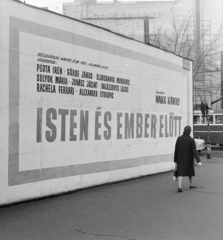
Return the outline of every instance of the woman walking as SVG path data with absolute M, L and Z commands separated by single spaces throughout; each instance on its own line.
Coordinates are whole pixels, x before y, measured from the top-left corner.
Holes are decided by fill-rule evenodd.
M 187 125 L 184 129 L 183 135 L 179 137 L 178 138 L 176 142 L 174 156 L 174 160 L 178 174 L 178 192 L 182 192 L 182 183 L 183 177 L 187 176 L 189 179 L 189 184 L 190 182 L 189 188 L 192 189 L 197 187 L 193 184 L 193 177 L 195 176 L 194 165 L 194 157 L 199 165 L 202 165 L 200 158 L 196 149 L 195 141 L 194 140 L 190 135 L 191 131 L 191 127 Z

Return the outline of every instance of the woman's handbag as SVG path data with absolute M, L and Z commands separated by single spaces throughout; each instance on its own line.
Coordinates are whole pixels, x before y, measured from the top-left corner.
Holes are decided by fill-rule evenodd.
M 178 181 L 178 173 L 176 168 L 173 173 L 173 181 Z

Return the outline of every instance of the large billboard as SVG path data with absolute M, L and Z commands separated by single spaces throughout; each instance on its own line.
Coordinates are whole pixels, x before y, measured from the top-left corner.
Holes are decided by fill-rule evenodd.
M 16 2 L 3 0 L 0 4 L 1 18 L 1 50 L 1 106 L 1 150 L 0 185 L 0 204 L 4 204 L 73 190 L 86 187 L 169 170 L 172 166 L 174 145 L 177 137 L 182 133 L 183 125 L 192 125 L 192 85 L 191 62 L 174 55 L 133 40 L 128 39 L 94 26 Z

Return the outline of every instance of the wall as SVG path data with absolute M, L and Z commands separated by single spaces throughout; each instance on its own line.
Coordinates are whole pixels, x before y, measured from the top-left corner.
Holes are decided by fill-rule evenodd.
M 185 18 L 192 14 L 195 21 L 196 18 L 195 13 L 195 6 L 196 1 L 190 0 L 157 1 L 148 1 L 144 2 L 140 1 L 132 2 L 101 3 L 97 3 L 93 0 L 86 2 L 82 1 L 78 1 L 73 3 L 63 3 L 63 12 L 65 15 L 80 19 L 94 18 L 98 18 L 100 17 L 104 19 L 111 17 L 138 16 L 147 16 L 151 17 L 150 22 L 150 26 L 151 30 L 152 30 L 165 24 L 164 28 L 168 28 L 169 21 L 171 18 L 172 14 L 181 18 Z M 222 25 L 223 5 L 221 0 L 215 0 L 214 3 L 210 0 L 200 0 L 201 8 L 201 20 L 211 21 L 212 33 L 217 32 Z M 93 20 L 87 20 L 90 22 Z
M 86 1 L 81 1 L 74 3 L 63 3 L 63 11 L 65 15 L 77 18 L 111 30 L 135 39 L 139 41 L 144 41 L 144 32 L 143 19 L 134 19 L 138 17 L 149 16 L 149 23 L 150 43 L 154 44 L 153 38 L 160 28 L 165 32 L 170 28 L 173 17 L 174 16 L 178 23 L 179 28 L 182 19 L 188 19 L 191 14 L 195 22 L 196 19 L 196 4 L 197 0 L 185 0 L 163 1 L 147 1 L 145 2 L 139 1 L 124 3 L 126 2 L 116 2 L 108 4 L 97 3 L 93 0 L 91 0 L 86 3 Z M 195 92 L 194 104 L 200 104 L 201 99 L 205 98 L 204 94 L 207 95 L 211 95 L 212 101 L 220 98 L 221 94 L 220 90 L 221 86 L 220 77 L 220 58 L 222 35 L 219 41 L 213 48 L 206 61 L 208 66 L 204 68 L 209 68 L 212 64 L 214 73 L 207 73 L 199 79 L 196 79 L 198 89 Z M 223 5 L 221 0 L 215 0 L 214 2 L 210 0 L 200 0 L 201 8 L 201 32 L 205 33 L 205 37 L 204 44 L 207 46 L 216 34 L 222 33 L 222 27 Z M 191 19 L 187 33 L 194 37 L 195 26 Z M 220 101 L 211 107 L 215 109 L 221 108 Z M 203 91 L 204 86 L 200 83 L 205 79 L 205 86 L 209 86 L 206 92 Z
M 163 30 L 164 29 L 168 28 L 173 14 L 176 17 L 181 19 L 192 14 L 193 8 L 193 0 L 182 1 L 184 0 L 175 0 L 173 1 L 151 1 L 128 2 L 106 3 L 95 3 L 95 1 L 84 2 L 66 3 L 63 4 L 63 12 L 65 15 L 73 17 L 79 19 L 107 28 L 115 32 L 118 32 L 127 36 L 132 37 L 140 41 L 144 41 L 144 32 L 143 19 L 137 19 L 139 17 L 143 17 L 147 16 L 150 17 L 149 22 L 150 34 L 155 32 L 156 33 L 161 26 Z M 124 19 L 128 17 L 136 18 L 136 19 Z
M 51 195 L 102 184 L 171 170 L 173 166 L 173 151 L 176 139 L 182 132 L 182 128 L 188 124 L 192 125 L 192 73 L 186 69 L 192 68 L 192 63 L 172 54 L 117 35 L 103 29 L 96 27 L 39 9 L 30 7 L 20 2 L 9 0 L 1 0 L 0 5 L 0 101 L 0 205 Z

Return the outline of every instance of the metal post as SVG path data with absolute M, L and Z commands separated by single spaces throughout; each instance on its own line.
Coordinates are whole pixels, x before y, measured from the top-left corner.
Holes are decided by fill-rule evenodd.
M 207 115 L 207 126 L 208 130 L 207 135 L 207 159 L 211 159 L 211 145 L 210 138 L 209 123 L 209 115 Z
M 148 16 L 145 16 L 144 19 L 144 43 L 149 44 L 149 20 Z
M 223 51 L 221 51 L 221 97 L 223 98 Z M 223 99 L 221 101 L 221 109 L 223 109 Z

